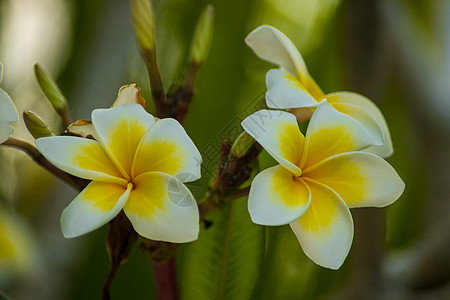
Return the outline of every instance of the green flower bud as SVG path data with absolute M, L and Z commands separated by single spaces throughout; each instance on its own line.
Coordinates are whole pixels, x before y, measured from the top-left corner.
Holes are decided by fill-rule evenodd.
M 55 110 L 62 118 L 66 127 L 70 122 L 68 115 L 68 106 L 67 102 L 65 98 L 61 92 L 58 86 L 45 69 L 38 64 L 36 64 L 34 69 L 36 78 L 39 85 L 42 91 Z
M 214 21 L 214 7 L 211 5 L 209 5 L 204 8 L 197 22 L 194 33 L 190 51 L 189 60 L 190 61 L 197 64 L 201 64 L 206 58 L 209 50 L 212 38 Z
M 23 113 L 23 118 L 26 126 L 31 135 L 36 139 L 43 137 L 53 136 L 54 135 L 48 127 L 48 126 L 42 118 L 35 113 L 29 110 L 25 110 Z
M 250 149 L 255 142 L 255 140 L 248 134 L 245 131 L 241 133 L 233 144 L 230 151 L 230 154 L 235 156 L 238 158 L 243 157 Z
M 137 39 L 137 43 L 141 52 L 145 57 L 147 51 L 153 51 L 155 48 L 155 41 L 154 37 L 155 33 L 155 28 L 152 5 L 150 0 L 130 0 L 131 6 L 131 10 L 132 20 Z

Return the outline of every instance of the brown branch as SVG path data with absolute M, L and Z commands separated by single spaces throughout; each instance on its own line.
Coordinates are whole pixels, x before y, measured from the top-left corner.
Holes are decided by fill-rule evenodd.
M 23 140 L 11 137 L 2 144 L 3 145 L 11 147 L 16 148 L 24 152 L 30 157 L 39 165 L 57 177 L 61 179 L 78 190 L 81 190 L 86 187 L 87 184 L 85 180 L 74 176 L 67 173 L 58 168 L 49 161 L 40 153 L 38 149 L 31 144 Z

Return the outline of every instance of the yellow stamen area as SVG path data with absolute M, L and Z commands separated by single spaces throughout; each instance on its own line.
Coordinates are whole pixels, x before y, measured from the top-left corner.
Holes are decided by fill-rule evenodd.
M 308 203 L 309 197 L 309 193 L 308 189 L 303 180 L 298 177 L 294 177 L 292 173 L 280 166 L 277 171 L 274 173 L 272 186 L 270 190 L 271 190 L 273 194 L 276 199 L 280 199 L 288 206 L 293 207 L 304 206 Z
M 105 173 L 109 175 L 121 178 L 123 177 L 112 161 L 100 145 L 100 144 L 92 142 L 76 148 L 77 152 L 73 154 L 72 159 L 72 164 L 80 168 Z
M 112 209 L 115 205 L 117 201 L 125 192 L 126 188 L 120 185 L 111 183 L 101 182 L 94 181 L 83 191 L 81 196 L 83 200 L 89 202 L 91 207 L 100 211 L 108 211 Z
M 337 213 L 337 201 L 339 201 L 338 197 L 331 191 L 325 187 L 306 179 L 304 180 L 309 187 L 311 192 L 311 202 L 309 207 L 303 215 L 298 220 L 303 228 L 308 231 L 315 232 L 321 231 L 322 233 L 326 233 L 331 230 L 330 226 Z
M 327 186 L 333 190 L 345 201 L 347 205 L 353 205 L 363 201 L 367 195 L 367 190 L 371 190 L 369 181 L 361 168 L 347 156 L 339 156 L 305 172 L 304 176 L 311 178 Z
M 131 169 L 134 156 L 135 156 L 136 150 L 147 128 L 146 129 L 145 125 L 136 120 L 124 119 L 117 122 L 111 130 L 109 136 L 109 143 L 107 146 L 117 160 L 120 164 L 126 173 L 131 179 Z
M 184 151 L 181 146 L 172 140 L 157 140 L 149 143 L 142 143 L 139 147 L 135 160 L 133 170 L 134 177 L 147 172 L 161 172 L 173 175 L 180 171 L 183 166 L 185 157 Z
M 357 144 L 357 141 L 351 131 L 343 126 L 337 125 L 333 127 L 330 126 L 316 130 L 310 137 L 308 141 L 308 155 L 305 163 L 302 167 L 305 172 L 305 169 L 322 160 L 333 155 L 354 150 Z
M 289 122 L 285 122 L 280 124 L 277 131 L 277 136 L 279 140 L 279 148 L 281 152 L 282 157 L 294 164 L 298 166 L 300 162 L 302 155 L 304 141 L 304 137 L 299 128 L 297 124 L 294 124 Z
M 165 210 L 164 203 L 169 202 L 167 191 L 167 184 L 161 175 L 148 173 L 137 177 L 134 183 L 134 189 L 131 191 L 130 196 L 124 208 L 127 211 L 131 213 L 142 217 L 151 218 L 154 216 L 157 211 Z

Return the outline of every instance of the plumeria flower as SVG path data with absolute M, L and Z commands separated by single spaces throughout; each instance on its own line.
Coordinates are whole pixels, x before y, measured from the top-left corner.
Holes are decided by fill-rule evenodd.
M 338 112 L 330 104 L 322 103 L 315 111 L 310 121 L 305 137 L 299 129 L 296 118 L 293 114 L 282 111 L 261 110 L 247 117 L 242 123 L 244 129 L 280 164 L 262 171 L 254 179 L 250 188 L 248 207 L 253 222 L 263 225 L 281 225 L 289 223 L 306 255 L 319 265 L 333 269 L 338 269 L 344 261 L 350 249 L 353 237 L 353 223 L 349 208 L 358 207 L 383 207 L 395 201 L 403 192 L 404 184 L 395 171 L 386 161 L 374 154 L 359 151 L 372 145 L 374 139 L 359 122 L 345 114 Z
M 0 144 L 6 141 L 9 137 L 14 131 L 14 128 L 9 124 L 18 122 L 18 113 L 16 108 L 10 97 L 4 90 L 0 88 Z M 3 68 L 0 63 L 0 84 L 3 76 Z
M 36 246 L 31 232 L 27 223 L 16 215 L 6 212 L 0 206 L 0 282 L 7 279 L 14 275 L 20 275 L 31 274 L 39 267 L 39 263 Z
M 199 152 L 194 144 L 178 121 L 169 118 L 157 120 L 139 104 L 124 104 L 107 109 L 97 109 L 92 112 L 93 139 L 69 136 L 47 137 L 36 140 L 37 147 L 47 159 L 61 169 L 73 175 L 92 181 L 72 202 L 63 212 L 61 222 L 63 235 L 68 238 L 75 237 L 91 231 L 105 224 L 123 210 L 138 234 L 149 239 L 173 242 L 186 242 L 194 240 L 198 237 L 199 225 L 199 214 L 195 199 L 183 182 L 193 181 L 200 178 L 200 165 L 202 160 Z
M 352 117 L 361 123 L 370 133 L 374 138 L 374 144 L 363 151 L 376 154 L 382 157 L 389 157 L 393 152 L 392 142 L 386 122 L 380 111 L 373 102 L 361 95 L 349 92 L 338 92 L 325 95 L 310 75 L 300 53 L 290 39 L 276 28 L 266 25 L 259 27 L 249 34 L 245 40 L 246 42 L 260 58 L 278 65 L 280 69 L 270 69 L 266 75 L 267 92 L 266 97 L 268 108 L 287 109 L 296 115 L 299 121 L 307 120 L 311 117 L 312 113 L 322 100 L 326 99 L 329 104 L 333 105 L 335 109 Z

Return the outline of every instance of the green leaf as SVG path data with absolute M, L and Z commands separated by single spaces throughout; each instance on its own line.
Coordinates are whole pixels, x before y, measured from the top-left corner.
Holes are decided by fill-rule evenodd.
M 265 238 L 265 227 L 252 224 L 247 209 L 247 201 L 242 198 L 227 204 L 224 209 L 215 211 L 206 216 L 207 225 L 203 224 L 198 240 L 183 247 L 178 260 L 180 264 L 179 272 L 180 290 L 180 299 L 185 300 L 205 300 L 216 299 L 245 300 L 250 298 L 259 275 L 264 252 Z

